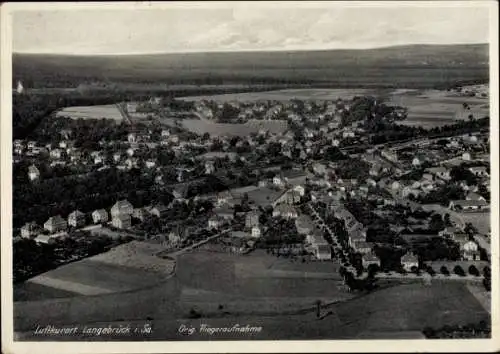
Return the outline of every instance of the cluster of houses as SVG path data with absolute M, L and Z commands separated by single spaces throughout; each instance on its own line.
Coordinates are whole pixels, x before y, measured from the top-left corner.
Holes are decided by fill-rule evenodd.
M 87 227 L 93 223 L 94 225 L 105 224 L 109 224 L 118 229 L 127 229 L 131 227 L 132 223 L 132 218 L 142 221 L 151 216 L 161 217 L 168 209 L 162 205 L 157 205 L 153 207 L 135 208 L 128 200 L 119 200 L 111 208 L 109 214 L 106 209 L 100 209 L 94 210 L 91 214 L 91 223 L 87 218 L 86 214 L 78 210 L 74 211 L 65 219 L 59 215 L 52 216 L 43 224 L 43 228 L 32 222 L 27 223 L 20 229 L 21 237 L 33 239 L 38 242 L 45 243 L 49 243 L 61 238 L 68 236 L 69 229 L 79 229 Z

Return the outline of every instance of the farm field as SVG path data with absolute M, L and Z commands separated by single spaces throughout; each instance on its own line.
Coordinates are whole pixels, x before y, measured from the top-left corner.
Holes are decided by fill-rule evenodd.
M 485 235 L 489 233 L 491 228 L 491 219 L 490 221 L 491 213 L 489 212 L 476 212 L 472 213 L 463 212 L 457 214 L 462 218 L 465 223 L 472 223 L 473 226 L 476 227 L 479 232 L 480 233 Z
M 465 324 L 482 321 L 489 321 L 490 317 L 464 284 L 433 281 L 432 285 L 424 286 L 420 283 L 394 286 L 338 303 L 331 304 L 321 310 L 324 319 L 318 321 L 314 312 L 314 306 L 304 306 L 304 310 L 287 312 L 283 305 L 277 304 L 278 313 L 261 314 L 254 316 L 243 314 L 223 314 L 227 310 L 232 310 L 225 302 L 222 310 L 214 310 L 220 314 L 198 319 L 190 319 L 185 316 L 185 310 L 180 310 L 175 303 L 165 302 L 163 307 L 159 299 L 152 304 L 150 292 L 134 296 L 124 297 L 120 302 L 123 312 L 112 322 L 118 324 L 129 318 L 131 323 L 150 314 L 153 333 L 147 340 L 203 340 L 216 338 L 199 332 L 187 337 L 180 335 L 177 330 L 180 324 L 198 327 L 203 323 L 213 327 L 231 327 L 237 323 L 263 327 L 262 331 L 251 335 L 253 339 L 354 339 L 359 337 L 382 338 L 413 338 L 427 326 L 435 328 L 446 325 Z M 186 302 L 186 306 L 196 306 L 196 296 L 205 296 L 204 302 L 218 307 L 219 301 L 210 302 L 209 298 L 216 300 L 230 300 L 230 295 L 218 295 L 189 288 L 179 294 Z M 107 321 L 109 310 L 102 311 L 101 296 L 96 302 L 102 313 L 100 319 L 91 322 L 95 324 Z M 235 335 L 230 333 L 217 334 L 217 339 L 235 339 Z M 272 308 L 273 303 L 265 305 L 262 298 L 250 306 L 262 304 L 266 310 Z M 71 305 L 71 313 L 75 312 L 83 303 Z M 25 331 L 23 340 L 29 338 L 28 326 L 19 330 Z M 78 323 L 85 324 L 90 317 L 85 314 Z M 132 310 L 133 299 L 142 300 L 140 304 L 135 303 L 137 307 Z M 88 309 L 95 316 L 95 308 Z M 159 310 L 154 313 L 150 312 L 155 308 Z M 172 295 L 171 290 L 164 291 Z M 154 296 L 161 295 L 155 291 Z M 172 317 L 175 313 L 179 317 Z M 68 321 L 64 323 L 76 323 Z
M 108 119 L 112 119 L 120 122 L 123 118 L 118 108 L 114 105 L 99 105 L 97 106 L 78 106 L 68 107 L 64 108 L 56 113 L 56 117 L 68 117 L 72 119 L 101 119 L 103 118 Z
M 488 99 L 473 97 L 461 97 L 451 94 L 446 91 L 429 90 L 427 91 L 421 91 L 395 92 L 389 96 L 388 102 L 392 104 L 408 108 L 408 118 L 400 124 L 414 126 L 421 126 L 425 128 L 431 128 L 444 125 L 451 124 L 458 120 L 467 120 L 470 114 L 477 119 L 489 115 L 489 103 Z M 462 103 L 467 103 L 471 109 L 465 109 Z
M 193 101 L 212 100 L 218 103 L 233 102 L 233 101 L 244 102 L 252 102 L 265 100 L 288 101 L 293 99 L 306 100 L 335 100 L 339 98 L 346 99 L 350 99 L 356 96 L 361 96 L 367 94 L 371 94 L 372 91 L 368 89 L 312 89 L 290 89 L 259 92 L 237 93 L 231 94 L 209 95 L 185 97 L 178 98 L 188 101 Z
M 247 101 L 251 102 L 262 100 L 288 101 L 292 99 L 311 100 L 322 100 L 351 99 L 356 96 L 371 95 L 377 96 L 381 95 L 390 104 L 401 106 L 408 108 L 408 118 L 399 124 L 429 128 L 450 124 L 458 120 L 467 120 L 471 113 L 476 119 L 489 115 L 489 100 L 485 98 L 460 96 L 451 92 L 438 90 L 396 89 L 352 89 L 348 88 L 340 89 L 312 89 L 293 89 L 259 92 L 196 96 L 180 98 L 185 100 L 194 101 L 209 99 L 219 103 L 239 101 L 243 102 Z M 199 125 L 198 130 L 203 131 L 203 123 L 188 123 L 187 128 L 189 129 L 189 124 L 193 124 L 192 130 L 196 131 L 194 126 Z M 465 101 L 471 109 L 466 109 L 462 106 Z
M 146 287 L 156 284 L 172 273 L 174 269 L 174 261 L 157 257 L 153 254 L 159 252 L 162 248 L 147 244 L 133 241 L 119 246 L 105 253 L 63 266 L 35 277 L 19 286 L 18 294 L 22 295 L 21 300 L 27 301 L 46 298 L 61 297 L 65 294 L 71 296 L 85 295 L 86 296 L 126 291 Z M 34 286 L 36 290 L 31 297 L 29 292 Z M 63 295 L 58 295 L 58 290 Z
M 287 129 L 287 121 L 269 120 L 265 121 L 257 120 L 251 120 L 243 124 L 232 124 L 214 123 L 206 120 L 188 119 L 183 119 L 181 123 L 183 127 L 197 134 L 209 133 L 212 136 L 239 136 L 244 137 L 253 133 L 257 133 L 261 130 L 265 130 L 275 134 L 284 133 Z

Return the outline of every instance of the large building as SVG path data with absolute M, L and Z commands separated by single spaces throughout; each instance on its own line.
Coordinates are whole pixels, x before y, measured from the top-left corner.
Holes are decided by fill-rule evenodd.
M 57 216 L 50 217 L 44 224 L 44 229 L 45 229 L 50 232 L 53 233 L 66 230 L 68 225 L 67 224 L 66 220 L 65 220 L 59 215 L 55 215 Z
M 79 211 L 80 210 L 75 210 L 75 211 L 68 215 L 68 223 L 70 226 L 77 227 L 81 227 L 85 225 L 85 214 Z

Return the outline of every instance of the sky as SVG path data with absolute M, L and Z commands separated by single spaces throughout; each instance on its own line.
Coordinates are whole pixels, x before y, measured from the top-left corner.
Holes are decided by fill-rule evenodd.
M 177 7 L 162 9 L 95 9 L 27 11 L 16 11 L 13 15 L 13 52 L 94 55 L 224 51 L 358 49 L 411 44 L 446 44 L 489 43 L 488 18 L 488 8 L 479 6 L 459 7 L 390 6 L 333 6 L 325 3 L 319 7 L 299 7 L 285 3 L 262 7 L 256 4 L 241 6 L 230 4 L 214 7 L 191 6 L 187 8 Z

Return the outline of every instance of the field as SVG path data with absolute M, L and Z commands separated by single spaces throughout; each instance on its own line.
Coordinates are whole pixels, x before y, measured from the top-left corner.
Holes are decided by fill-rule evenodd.
M 339 98 L 346 99 L 351 99 L 356 96 L 361 96 L 367 94 L 373 94 L 373 90 L 363 89 L 316 89 L 312 88 L 310 89 L 289 89 L 272 91 L 258 92 L 241 93 L 214 95 L 210 95 L 186 97 L 178 98 L 189 101 L 199 101 L 208 99 L 213 100 L 219 103 L 231 102 L 235 101 L 242 102 L 250 102 L 266 100 L 287 101 L 294 99 L 305 100 L 335 100 Z
M 400 123 L 405 125 L 420 126 L 427 128 L 449 124 L 453 124 L 456 120 L 467 120 L 469 115 L 472 114 L 474 118 L 482 118 L 489 115 L 489 100 L 485 98 L 469 97 L 461 97 L 453 96 L 445 91 L 430 90 L 420 92 L 410 91 L 403 93 L 394 93 L 389 96 L 388 102 L 400 106 L 408 108 L 408 116 L 406 120 Z M 462 103 L 467 103 L 471 109 L 465 109 Z
M 64 108 L 56 113 L 56 117 L 68 117 L 72 119 L 76 119 L 80 118 L 85 119 L 102 119 L 100 118 L 112 119 L 118 121 L 122 120 L 123 118 L 118 108 L 114 105 L 100 105 L 96 106 L 76 106 Z
M 314 306 L 306 306 L 300 311 L 288 311 L 283 302 L 269 302 L 263 296 L 259 299 L 248 297 L 245 305 L 252 309 L 257 308 L 259 312 L 258 316 L 232 312 L 232 304 L 242 300 L 233 294 L 216 294 L 212 292 L 184 287 L 182 292 L 174 293 L 171 288 L 163 288 L 161 293 L 155 289 L 132 296 L 126 293 L 119 300 L 116 296 L 107 298 L 108 306 L 104 307 L 102 297 L 98 297 L 91 303 L 89 298 L 82 298 L 88 301 L 89 309 L 85 311 L 85 302 L 74 302 L 71 306 L 59 304 L 44 317 L 42 322 L 37 324 L 58 323 L 54 313 L 60 312 L 60 308 L 70 310 L 63 315 L 68 319 L 65 323 L 90 323 L 90 318 L 94 325 L 114 317 L 109 315 L 112 309 L 116 310 L 114 324 L 134 322 L 149 315 L 154 331 L 148 340 L 196 340 L 219 339 L 242 339 L 240 334 L 219 334 L 211 336 L 198 332 L 188 337 L 178 333 L 179 324 L 183 324 L 199 328 L 201 323 L 214 327 L 231 327 L 236 324 L 263 327 L 260 333 L 248 334 L 248 338 L 265 340 L 276 339 L 310 339 L 403 338 L 415 338 L 427 325 L 436 328 L 448 325 L 476 323 L 482 320 L 489 322 L 491 318 L 464 284 L 433 281 L 432 285 L 412 284 L 394 286 L 342 302 L 332 304 L 322 308 L 321 313 L 324 318 L 319 322 L 315 315 Z M 166 299 L 174 295 L 184 299 L 186 307 L 197 308 L 197 298 L 205 297 L 204 303 L 215 309 L 212 316 L 195 319 L 186 318 L 185 311 L 178 308 L 175 302 L 171 302 Z M 27 320 L 34 315 L 22 319 L 25 339 L 30 337 Z M 33 306 L 30 310 L 39 311 L 41 309 Z M 272 305 L 276 306 L 277 313 L 272 311 Z M 137 340 L 145 340 L 143 336 Z M 100 310 L 100 316 L 95 315 Z M 219 304 L 224 305 L 221 310 Z
M 157 257 L 153 254 L 159 251 L 163 248 L 139 242 L 131 242 L 119 246 L 105 253 L 63 266 L 35 277 L 20 286 L 17 292 L 23 301 L 46 298 L 59 297 L 57 291 L 61 291 L 63 295 L 95 295 L 126 291 L 149 286 L 156 284 L 173 272 L 174 262 Z M 32 298 L 29 289 L 34 289 Z M 47 290 L 44 298 L 44 290 Z M 56 296 L 52 295 L 56 291 Z
M 473 226 L 477 228 L 480 233 L 485 235 L 489 233 L 491 229 L 491 219 L 490 221 L 491 213 L 489 212 L 477 212 L 471 213 L 463 212 L 458 214 L 466 224 L 469 222 L 473 224 Z
M 271 120 L 263 121 L 255 120 L 251 120 L 243 124 L 232 124 L 214 123 L 206 120 L 188 119 L 183 119 L 181 122 L 183 127 L 197 134 L 203 135 L 204 133 L 208 133 L 212 136 L 239 136 L 244 137 L 253 133 L 257 133 L 261 130 L 269 131 L 274 134 L 284 133 L 287 129 L 287 124 L 285 121 Z
M 356 96 L 371 95 L 383 98 L 388 104 L 402 106 L 408 108 L 408 118 L 399 124 L 429 128 L 452 124 L 459 120 L 468 120 L 470 113 L 475 118 L 482 118 L 489 115 L 489 100 L 485 98 L 458 96 L 448 91 L 432 90 L 419 90 L 407 88 L 393 89 L 357 89 L 343 88 L 321 89 L 311 88 L 309 89 L 292 89 L 261 92 L 256 92 L 186 97 L 181 99 L 195 101 L 209 99 L 219 103 L 239 101 L 250 102 L 264 100 L 289 101 L 293 99 L 308 100 L 335 100 L 339 98 L 349 100 Z M 210 130 L 210 126 L 205 126 L 197 121 L 193 121 L 184 126 L 193 131 L 201 131 Z M 463 108 L 463 103 L 469 104 L 469 109 Z

